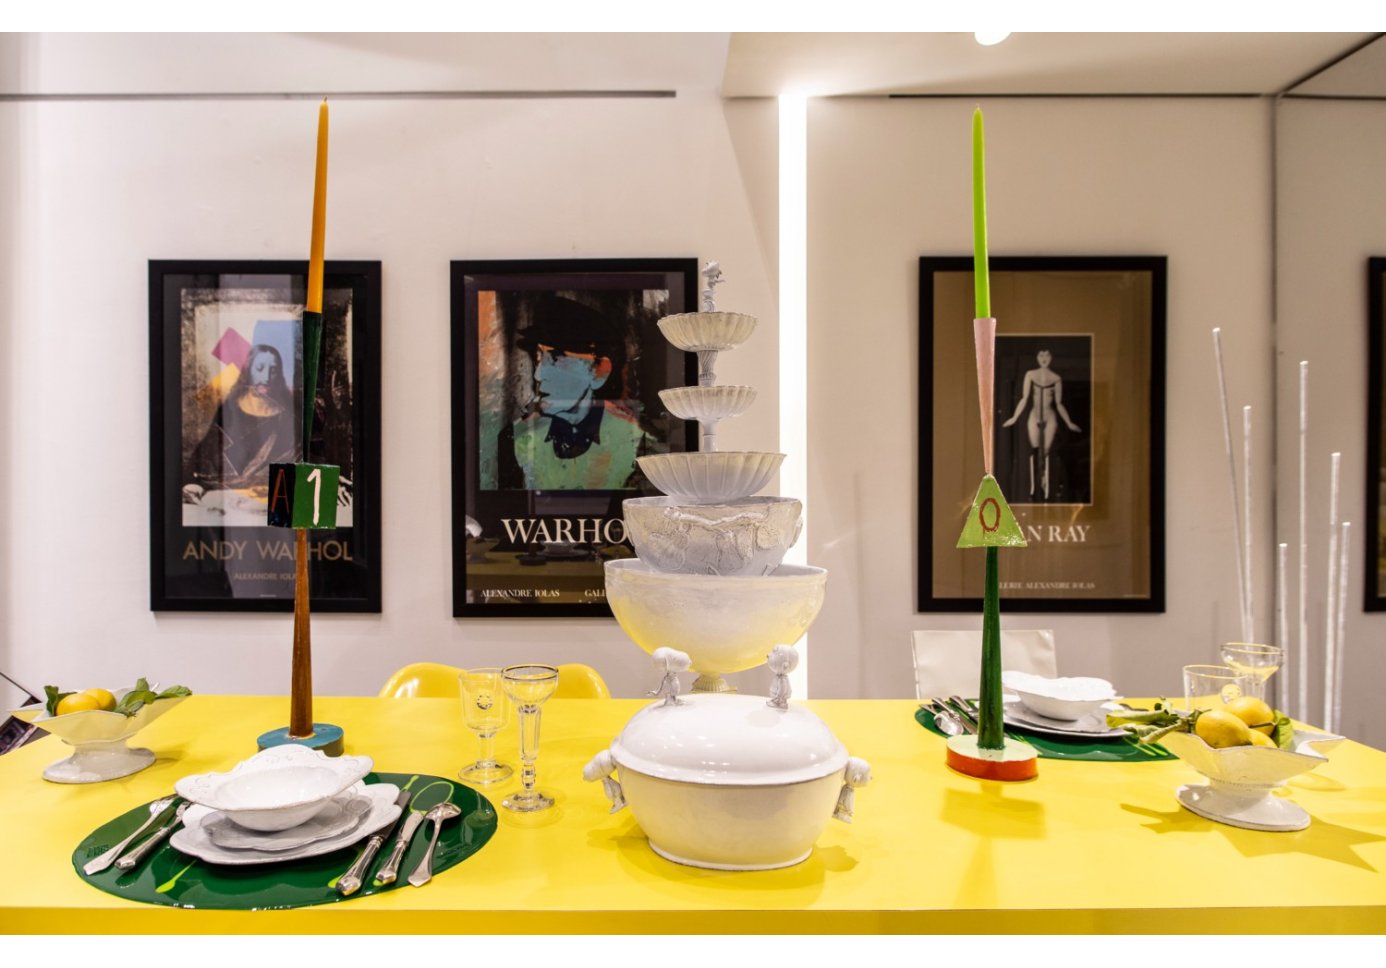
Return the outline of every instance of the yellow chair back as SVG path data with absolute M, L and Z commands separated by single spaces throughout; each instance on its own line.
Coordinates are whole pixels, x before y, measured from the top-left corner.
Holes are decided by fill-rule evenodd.
M 392 675 L 377 694 L 381 698 L 457 698 L 460 694 L 458 677 L 464 670 L 459 667 L 433 662 L 418 662 L 404 666 Z M 559 679 L 554 698 L 610 698 L 610 691 L 600 674 L 591 666 L 579 663 L 567 663 L 558 665 Z

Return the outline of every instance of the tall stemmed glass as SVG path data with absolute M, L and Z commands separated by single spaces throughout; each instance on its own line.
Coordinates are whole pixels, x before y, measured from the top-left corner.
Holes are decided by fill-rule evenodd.
M 487 785 L 501 781 L 511 776 L 514 771 L 510 765 L 497 762 L 494 752 L 494 737 L 509 721 L 510 704 L 503 689 L 502 670 L 498 668 L 482 668 L 463 671 L 459 676 L 460 693 L 462 699 L 464 720 L 467 726 L 479 735 L 480 750 L 478 760 L 462 769 L 459 774 L 460 779 L 479 785 Z
M 535 789 L 537 760 L 540 731 L 540 713 L 543 703 L 554 694 L 558 683 L 558 669 L 552 666 L 542 665 L 517 665 L 506 667 L 502 672 L 503 689 L 516 706 L 519 715 L 521 771 L 522 789 L 503 800 L 502 805 L 513 812 L 533 812 L 547 809 L 555 803 L 552 798 Z
M 1251 679 L 1252 686 L 1249 692 L 1258 698 L 1266 699 L 1266 681 L 1280 668 L 1284 658 L 1284 650 L 1278 646 L 1248 643 L 1229 642 L 1222 645 L 1220 655 L 1224 663 Z

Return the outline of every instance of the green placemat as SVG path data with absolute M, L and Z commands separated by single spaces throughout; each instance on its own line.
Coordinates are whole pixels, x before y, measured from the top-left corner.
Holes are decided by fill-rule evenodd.
M 1007 736 L 1025 741 L 1036 748 L 1041 758 L 1093 761 L 1124 762 L 1151 762 L 1177 758 L 1161 746 L 1140 744 L 1129 738 L 1096 739 L 1087 741 L 1079 740 L 1064 740 L 1028 732 L 1007 724 Z M 931 713 L 921 707 L 915 714 L 916 720 L 929 731 L 941 737 L 947 737 L 935 724 Z
M 82 866 L 111 847 L 149 817 L 148 804 L 137 807 L 99 827 L 80 843 L 71 857 L 78 876 L 102 891 L 131 900 L 174 907 L 231 910 L 285 909 L 350 900 L 407 886 L 407 877 L 426 852 L 433 824 L 421 825 L 404 856 L 398 880 L 386 886 L 368 880 L 355 894 L 344 898 L 335 889 L 337 879 L 358 859 L 368 837 L 355 845 L 315 857 L 285 863 L 248 866 L 220 866 L 183 854 L 165 843 L 130 873 L 112 867 L 95 875 L 84 875 Z M 443 825 L 433 864 L 434 877 L 467 859 L 488 841 L 498 825 L 495 810 L 487 798 L 455 781 L 437 776 L 372 772 L 364 783 L 390 782 L 415 793 L 409 808 L 424 810 L 448 799 L 460 807 L 463 815 Z M 392 843 L 386 843 L 371 866 L 371 874 L 383 863 Z

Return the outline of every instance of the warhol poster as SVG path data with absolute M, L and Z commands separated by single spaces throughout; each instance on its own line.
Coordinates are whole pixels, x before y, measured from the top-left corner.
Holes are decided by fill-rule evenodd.
M 293 533 L 266 525 L 269 465 L 306 460 L 339 466 L 337 529 L 310 534 L 310 592 L 315 610 L 379 611 L 377 552 L 379 263 L 327 264 L 324 289 L 322 352 L 311 441 L 302 441 L 303 369 L 301 331 L 306 268 L 293 263 L 152 262 L 151 269 L 154 550 L 152 598 L 156 609 L 291 610 L 295 569 Z
M 454 615 L 606 615 L 603 563 L 632 554 L 622 519 L 622 500 L 658 493 L 639 470 L 640 456 L 690 449 L 694 428 L 671 416 L 657 395 L 661 389 L 696 383 L 696 359 L 670 346 L 657 327 L 661 317 L 693 310 L 696 259 L 484 262 L 452 263 L 453 330 L 454 562 Z

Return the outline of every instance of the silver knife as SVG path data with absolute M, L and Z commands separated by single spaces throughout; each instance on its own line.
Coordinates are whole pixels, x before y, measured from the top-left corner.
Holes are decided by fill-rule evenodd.
M 183 815 L 192 804 L 185 802 L 179 806 L 172 821 L 156 830 L 152 834 L 136 847 L 129 851 L 115 862 L 115 867 L 120 870 L 127 871 L 135 867 L 147 856 L 182 823 Z
M 397 879 L 398 869 L 413 836 L 425 818 L 425 812 L 415 810 L 410 812 L 386 862 L 377 874 L 375 879 L 384 884 L 392 883 Z
M 400 813 L 388 827 L 370 837 L 362 854 L 352 866 L 338 880 L 337 891 L 344 896 L 349 896 L 359 890 L 363 883 L 371 862 L 385 842 L 395 832 L 406 812 L 412 794 L 407 791 L 401 791 L 395 803 L 400 807 Z

